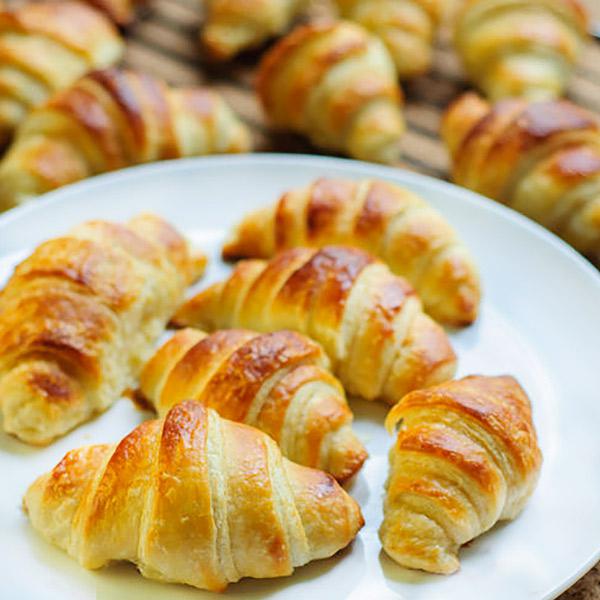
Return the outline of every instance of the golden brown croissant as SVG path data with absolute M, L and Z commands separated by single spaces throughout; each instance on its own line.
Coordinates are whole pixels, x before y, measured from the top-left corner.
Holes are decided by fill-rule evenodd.
M 104 13 L 115 23 L 120 26 L 125 26 L 129 25 L 134 21 L 136 9 L 139 5 L 145 4 L 147 0 L 83 0 L 87 3 L 93 6 Z
M 369 0 L 336 0 L 342 17 L 358 23 L 379 37 L 385 44 L 394 60 L 400 79 L 409 78 L 426 72 L 431 65 L 433 37 L 442 14 L 443 0 L 380 0 L 376 2 Z
M 284 456 L 297 463 L 329 472 L 340 481 L 346 480 L 358 471 L 367 457 L 366 451 L 352 430 L 352 414 L 347 404 L 342 386 L 327 370 L 329 362 L 321 347 L 301 334 L 289 331 L 281 331 L 262 335 L 246 330 L 222 330 L 209 335 L 195 329 L 185 329 L 178 332 L 156 353 L 143 370 L 140 380 L 141 396 L 153 405 L 161 416 L 173 406 L 186 399 L 193 399 L 217 411 L 222 417 L 254 426 L 270 435 L 279 445 Z
M 463 0 L 464 5 L 458 15 L 455 28 L 455 46 L 464 63 L 467 72 L 472 81 L 492 100 L 508 97 L 522 96 L 538 100 L 562 96 L 581 50 L 587 40 L 587 16 L 581 3 L 577 0 Z
M 349 22 L 341 21 L 327 24 L 315 24 L 298 27 L 271 49 L 262 60 L 258 76 L 257 89 L 267 116 L 275 126 L 308 136 L 314 144 L 328 150 L 346 153 L 356 158 L 378 162 L 393 163 L 400 157 L 399 141 L 404 131 L 404 120 L 401 109 L 402 96 L 393 62 L 383 43 L 360 26 Z
M 172 89 L 162 82 L 144 74 L 116 69 L 109 69 L 88 74 L 68 89 L 54 96 L 43 106 L 33 111 L 20 127 L 15 140 L 0 166 L 0 210 L 9 208 L 29 198 L 83 178 L 132 165 L 166 159 L 215 153 L 240 152 L 249 150 L 249 132 L 220 96 L 206 89 Z
M 0 406 L 4 419 L 4 429 L 29 443 L 46 444 L 111 405 L 126 389 L 135 385 L 135 378 L 152 352 L 153 346 L 183 295 L 185 288 L 199 274 L 204 259 L 192 257 L 185 240 L 167 223 L 154 215 L 142 215 L 131 220 L 127 226 L 103 221 L 92 221 L 74 228 L 68 235 L 43 243 L 18 267 L 0 295 Z
M 32 108 L 41 104 L 57 91 L 66 88 L 90 69 L 106 67 L 117 62 L 123 54 L 124 46 L 119 34 L 108 20 L 95 10 L 78 2 L 65 1 L 54 3 L 29 3 L 13 11 L 0 9 L 0 148 L 9 141 L 16 127 L 26 116 Z
M 475 321 L 480 297 L 479 277 L 470 254 L 455 232 L 442 216 L 418 196 L 400 187 L 383 181 L 373 180 L 354 181 L 346 180 L 320 179 L 305 187 L 287 192 L 273 205 L 250 214 L 236 228 L 224 246 L 223 255 L 226 259 L 239 257 L 270 258 L 280 250 L 296 246 L 323 246 L 329 244 L 346 244 L 364 249 L 384 260 L 395 274 L 406 277 L 417 290 L 427 311 L 436 319 L 452 325 L 465 325 Z
M 263 332 L 291 329 L 307 335 L 321 344 L 331 360 L 333 369 L 348 392 L 370 400 L 379 399 L 394 404 L 408 391 L 450 379 L 455 372 L 456 358 L 444 330 L 422 311 L 421 303 L 408 281 L 393 275 L 385 264 L 360 249 L 340 246 L 328 246 L 318 250 L 300 247 L 282 252 L 269 262 L 258 260 L 241 261 L 228 279 L 206 289 L 183 305 L 174 318 L 176 324 L 211 330 L 233 327 L 244 327 Z
M 567 101 L 549 101 L 533 103 L 518 99 L 501 101 L 492 106 L 474 94 L 467 94 L 454 103 L 445 115 L 442 133 L 453 159 L 453 178 L 455 182 L 504 203 L 530 217 L 556 233 L 596 263 L 600 263 L 600 126 L 595 115 Z
M 201 33 L 201 39 L 204 45 L 214 58 L 222 60 L 230 59 L 241 51 L 258 46 L 272 37 L 283 33 L 291 24 L 294 18 L 307 2 L 303 0 L 209 0 L 205 3 L 206 15 L 205 24 Z
M 460 546 L 491 528 L 498 520 L 513 519 L 520 513 L 535 487 L 542 461 L 532 420 L 529 399 L 516 380 L 508 376 L 494 377 L 473 376 L 413 392 L 401 400 L 390 412 L 385 423 L 390 431 L 399 424 L 397 440 L 390 452 L 390 472 L 386 487 L 383 522 L 380 531 L 380 537 L 385 551 L 402 566 L 445 574 L 453 573 L 459 568 L 458 553 Z
M 94 445 L 69 452 L 51 472 L 40 477 L 29 489 L 23 502 L 35 529 L 51 542 L 62 548 L 86 568 L 98 568 L 115 559 L 134 562 L 144 576 L 164 581 L 184 583 L 218 592 L 243 577 L 266 578 L 290 575 L 294 568 L 316 559 L 328 557 L 351 542 L 364 522 L 357 503 L 326 473 L 297 465 L 283 458 L 273 439 L 256 429 L 220 418 L 217 413 L 196 402 L 184 402 L 174 407 L 163 419 L 144 422 L 117 445 Z

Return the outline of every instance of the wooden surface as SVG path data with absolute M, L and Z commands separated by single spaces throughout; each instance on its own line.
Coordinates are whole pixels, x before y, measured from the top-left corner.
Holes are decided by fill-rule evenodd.
M 255 67 L 261 53 L 253 53 L 225 66 L 214 67 L 204 61 L 197 41 L 199 27 L 202 21 L 202 10 L 199 0 L 152 0 L 149 9 L 128 32 L 127 65 L 144 70 L 179 85 L 210 84 L 219 90 L 253 130 L 257 151 L 319 153 L 301 138 L 269 132 L 253 90 Z M 434 67 L 429 74 L 404 85 L 408 131 L 404 139 L 404 157 L 402 165 L 425 174 L 441 178 L 448 178 L 448 159 L 438 136 L 439 121 L 443 110 L 459 93 L 469 87 L 461 76 L 461 68 L 448 43 L 441 40 L 436 51 Z M 576 102 L 600 113 L 600 42 L 591 41 L 586 51 L 577 74 L 570 87 L 569 97 Z M 600 563 L 572 588 L 560 596 L 560 600 L 600 600 Z M 600 22 L 600 0 L 586 0 L 596 21 Z M 316 11 L 321 12 L 323 7 L 317 6 Z
M 201 0 L 149 0 L 149 5 L 137 21 L 126 33 L 128 44 L 125 65 L 162 77 L 174 84 L 185 85 L 210 84 L 221 92 L 253 130 L 256 151 L 319 153 L 299 137 L 269 132 L 253 90 L 255 66 L 261 53 L 253 53 L 225 66 L 216 67 L 204 62 L 197 40 L 202 17 Z M 469 88 L 461 76 L 461 68 L 448 43 L 441 40 L 436 51 L 433 69 L 429 74 L 404 85 L 408 131 L 404 139 L 404 158 L 401 166 L 429 175 L 446 179 L 448 175 L 448 159 L 438 136 L 439 121 L 443 110 L 458 94 Z M 570 87 L 569 96 L 573 101 L 596 111 L 600 116 L 600 41 L 591 41 L 584 55 L 578 72 Z M 561 600 L 600 600 L 600 564 L 560 597 Z M 600 31 L 600 0 L 583 0 L 588 6 Z M 318 14 L 324 10 L 320 4 L 313 9 Z

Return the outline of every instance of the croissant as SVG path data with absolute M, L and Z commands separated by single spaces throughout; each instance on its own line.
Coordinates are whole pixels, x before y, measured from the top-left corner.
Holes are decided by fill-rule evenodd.
M 20 264 L 0 295 L 0 406 L 4 419 L 5 430 L 32 444 L 46 444 L 111 405 L 127 387 L 134 387 L 134 379 L 152 352 L 153 346 L 183 295 L 186 286 L 198 276 L 203 266 L 203 258 L 192 256 L 185 241 L 168 223 L 153 215 L 142 215 L 133 219 L 126 226 L 102 221 L 94 221 L 77 226 L 68 235 L 42 243 L 30 257 Z
M 508 376 L 494 377 L 472 376 L 428 389 L 413 392 L 401 400 L 390 412 L 385 424 L 391 431 L 399 423 L 397 439 L 390 452 L 390 470 L 384 504 L 384 518 L 380 531 L 381 542 L 387 554 L 402 566 L 449 575 L 459 569 L 458 550 L 460 546 L 491 528 L 497 521 L 516 518 L 535 489 L 542 460 L 532 420 L 529 399 L 516 380 Z
M 432 59 L 432 48 L 434 35 L 442 15 L 444 0 L 380 0 L 376 2 L 369 0 L 335 0 L 342 17 L 358 23 L 379 37 L 385 44 L 395 63 L 400 79 L 409 78 L 425 73 L 429 69 Z
M 383 43 L 360 26 L 349 22 L 342 21 L 325 24 L 314 24 L 299 27 L 278 43 L 263 58 L 258 72 L 257 89 L 266 114 L 274 126 L 307 135 L 314 144 L 330 151 L 346 153 L 355 158 L 378 162 L 393 163 L 400 155 L 399 142 L 405 127 L 402 111 L 402 93 L 397 83 L 397 74 L 392 60 Z
M 145 421 L 117 445 L 94 445 L 69 452 L 53 470 L 37 479 L 26 493 L 24 504 L 34 528 L 51 542 L 65 550 L 85 568 L 98 568 L 115 559 L 135 562 L 143 576 L 164 581 L 184 583 L 217 592 L 243 577 L 266 578 L 290 575 L 295 567 L 330 556 L 350 543 L 364 523 L 358 504 L 326 473 L 297 465 L 283 458 L 273 439 L 256 429 L 220 418 L 217 413 L 196 402 L 185 402 L 173 407 L 163 420 Z
M 208 0 L 205 7 L 206 11 L 205 25 L 201 32 L 201 40 L 214 59 L 225 60 L 230 59 L 240 52 L 260 45 L 272 37 L 282 34 L 287 29 L 306 2 L 302 0 Z
M 540 223 L 560 236 L 593 261 L 600 264 L 600 126 L 595 115 L 565 100 L 530 103 L 519 99 L 504 100 L 492 106 L 474 94 L 467 94 L 452 105 L 444 117 L 442 134 L 453 158 L 453 178 L 455 182 L 506 204 Z
M 302 335 L 287 330 L 262 335 L 246 330 L 222 330 L 209 335 L 194 329 L 185 329 L 178 332 L 156 353 L 143 370 L 140 380 L 140 395 L 162 415 L 174 405 L 186 399 L 194 399 L 217 411 L 222 417 L 254 426 L 268 434 L 278 443 L 284 456 L 297 463 L 329 472 L 340 481 L 346 480 L 358 471 L 367 457 L 366 451 L 352 430 L 352 414 L 347 404 L 342 386 L 327 370 L 329 362 L 321 347 Z
M 241 152 L 249 149 L 249 132 L 217 94 L 206 89 L 172 89 L 162 82 L 140 73 L 110 69 L 88 74 L 62 93 L 57 94 L 44 105 L 32 112 L 19 129 L 15 140 L 0 166 L 0 210 L 12 207 L 30 198 L 69 183 L 104 172 L 142 163 L 178 157 L 227 152 Z
M 333 372 L 339 377 L 347 392 L 370 400 L 379 399 L 394 404 L 408 391 L 450 379 L 455 372 L 456 358 L 444 330 L 422 312 L 421 302 L 410 284 L 402 278 L 393 275 L 385 264 L 362 250 L 340 246 L 328 246 L 318 250 L 302 247 L 286 250 L 268 262 L 257 260 L 241 261 L 227 280 L 213 285 L 185 303 L 174 316 L 175 325 L 192 326 L 210 330 L 232 327 L 245 327 L 262 332 L 290 329 L 307 335 L 321 344 L 331 360 Z
M 117 31 L 106 18 L 95 10 L 78 2 L 65 1 L 58 3 L 28 3 L 15 10 L 0 9 L 0 148 L 8 143 L 16 127 L 34 107 L 40 105 L 56 91 L 66 88 L 90 69 L 106 67 L 117 62 L 123 54 L 124 44 Z
M 273 205 L 248 215 L 231 234 L 223 249 L 223 256 L 227 259 L 238 257 L 269 258 L 282 249 L 298 246 L 322 246 L 328 244 L 346 244 L 365 249 L 383 260 L 395 274 L 405 277 L 414 285 L 422 300 L 427 311 L 436 319 L 452 325 L 465 325 L 475 321 L 480 297 L 479 277 L 469 252 L 455 232 L 442 216 L 418 196 L 402 188 L 383 181 L 365 180 L 358 182 L 347 180 L 320 179 L 307 186 L 287 192 Z
M 508 97 L 525 97 L 538 100 L 562 96 L 581 51 L 588 38 L 588 19 L 582 4 L 577 0 L 463 0 L 464 5 L 457 16 L 454 35 L 455 45 L 470 78 L 490 99 L 495 100 Z
M 130 25 L 134 20 L 137 6 L 146 3 L 146 0 L 83 0 L 92 6 L 105 13 L 113 22 L 122 27 Z

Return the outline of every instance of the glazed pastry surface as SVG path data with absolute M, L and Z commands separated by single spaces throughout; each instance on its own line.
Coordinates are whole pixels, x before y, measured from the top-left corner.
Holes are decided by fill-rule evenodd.
M 428 313 L 437 320 L 446 324 L 458 326 L 471 324 L 476 318 L 481 294 L 478 272 L 471 255 L 454 230 L 441 215 L 418 196 L 396 185 L 380 180 L 351 181 L 322 178 L 306 186 L 288 191 L 274 204 L 254 212 L 245 217 L 231 233 L 223 249 L 223 258 L 270 258 L 281 250 L 297 246 L 321 247 L 330 244 L 343 244 L 364 249 L 383 260 L 395 274 L 405 277 L 416 288 Z
M 402 93 L 397 82 L 397 73 L 392 59 L 383 43 L 361 26 L 347 21 L 298 26 L 264 55 L 258 73 L 257 90 L 267 117 L 274 126 L 305 135 L 317 146 L 329 151 L 345 153 L 352 157 L 373 162 L 394 163 L 400 156 L 400 140 L 405 128 L 402 106 Z
M 34 528 L 50 542 L 64 549 L 85 568 L 97 569 L 114 560 L 133 561 L 145 577 L 219 591 L 243 577 L 268 578 L 290 575 L 295 567 L 330 556 L 350 543 L 364 523 L 358 505 L 328 474 L 294 464 L 283 457 L 273 439 L 254 428 L 220 418 L 217 413 L 196 402 L 186 402 L 173 407 L 163 419 L 143 422 L 117 445 L 93 445 L 69 452 L 53 470 L 37 479 L 28 490 L 23 503 Z
M 530 402 L 525 392 L 514 378 L 507 376 L 495 377 L 472 376 L 409 394 L 391 410 L 385 423 L 390 431 L 398 427 L 397 439 L 389 454 L 390 468 L 384 505 L 384 519 L 380 531 L 380 539 L 387 554 L 402 566 L 443 574 L 454 573 L 459 567 L 458 553 L 460 546 L 485 532 L 500 520 L 513 519 L 521 512 L 536 486 L 542 459 L 532 421 Z
M 123 225 L 104 221 L 91 221 L 75 227 L 66 235 L 43 243 L 18 266 L 0 295 L 0 405 L 5 430 L 32 444 L 45 444 L 106 409 L 127 389 L 136 387 L 136 378 L 175 309 L 181 301 L 187 285 L 199 275 L 204 266 L 204 257 L 193 256 L 184 238 L 168 223 L 155 215 L 140 215 Z
M 378 399 L 394 404 L 408 391 L 450 379 L 456 369 L 456 357 L 444 330 L 422 311 L 421 303 L 412 286 L 403 278 L 393 275 L 387 266 L 365 251 L 343 246 L 327 246 L 320 249 L 299 247 L 284 251 L 268 262 L 260 260 L 240 261 L 228 279 L 209 287 L 185 303 L 174 317 L 174 324 L 210 330 L 241 327 L 263 332 L 290 329 L 307 335 L 322 345 L 331 360 L 333 371 L 339 378 L 348 393 L 371 400 Z

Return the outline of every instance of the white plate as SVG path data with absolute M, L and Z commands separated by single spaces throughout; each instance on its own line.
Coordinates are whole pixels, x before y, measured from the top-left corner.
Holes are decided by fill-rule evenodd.
M 330 158 L 256 155 L 252 156 L 187 160 L 143 167 L 97 178 L 50 194 L 46 198 L 0 217 L 0 283 L 10 274 L 10 268 L 40 242 L 87 218 L 125 219 L 144 209 L 163 215 L 211 253 L 212 262 L 206 282 L 223 276 L 228 268 L 217 259 L 224 232 L 249 209 L 275 200 L 281 191 L 321 176 L 387 178 L 421 193 L 454 224 L 475 255 L 481 269 L 485 293 L 481 317 L 473 327 L 451 334 L 460 360 L 460 375 L 511 373 L 518 377 L 532 398 L 535 420 L 545 460 L 539 485 L 526 510 L 516 521 L 496 527 L 461 551 L 462 569 L 450 578 L 401 569 L 382 553 L 377 536 L 390 440 L 381 425 L 386 411 L 382 405 L 353 401 L 357 429 L 371 456 L 350 490 L 363 508 L 367 524 L 351 547 L 334 558 L 299 568 L 293 576 L 276 580 L 247 580 L 229 587 L 228 598 L 388 600 L 394 598 L 439 600 L 462 599 L 510 600 L 554 598 L 600 558 L 600 396 L 600 278 L 595 270 L 559 240 L 515 213 L 454 186 L 399 170 Z M 156 583 L 140 577 L 132 565 L 115 565 L 96 572 L 87 571 L 34 534 L 20 508 L 21 497 L 29 483 L 40 473 L 52 467 L 68 449 L 92 442 L 116 441 L 146 417 L 126 400 L 120 400 L 105 414 L 45 449 L 32 449 L 0 433 L 0 470 L 3 488 L 0 497 L 0 597 L 6 600 L 44 599 L 197 599 L 212 596 L 189 587 Z

